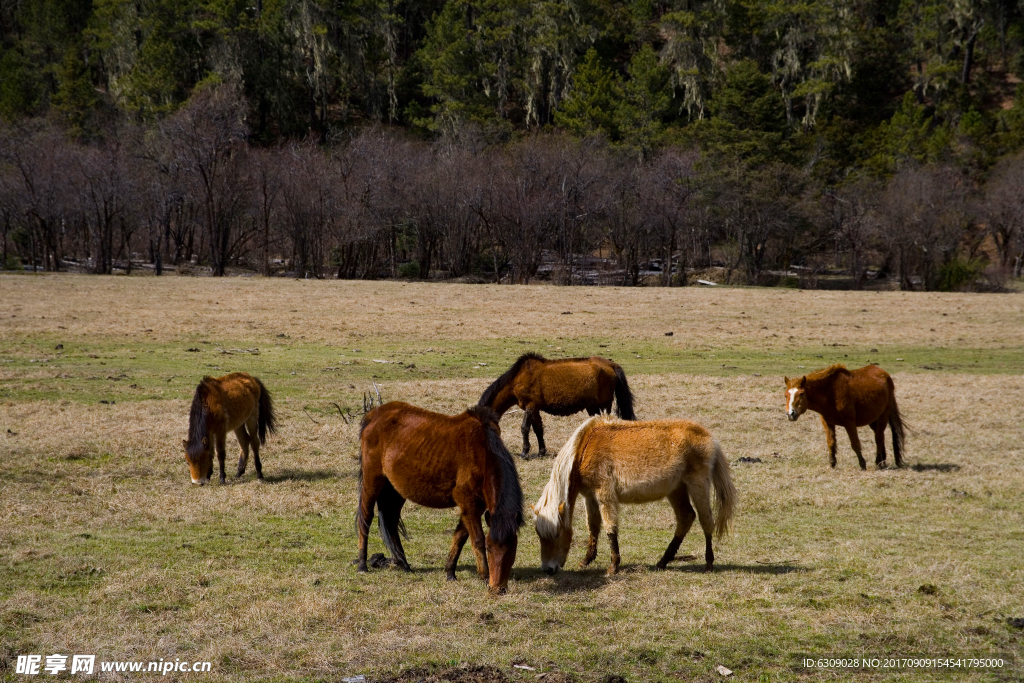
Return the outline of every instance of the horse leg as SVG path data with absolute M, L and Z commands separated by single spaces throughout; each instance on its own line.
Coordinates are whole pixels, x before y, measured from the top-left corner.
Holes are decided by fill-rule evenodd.
M 240 457 L 238 462 L 238 466 L 236 474 L 236 478 L 240 477 L 244 474 L 248 460 L 250 442 L 252 442 L 253 449 L 255 453 L 257 440 L 259 439 L 250 439 L 249 435 L 246 430 L 246 426 L 243 424 L 237 428 L 234 432 L 240 448 Z
M 617 573 L 620 560 L 618 541 L 618 501 L 614 489 L 610 487 L 597 491 L 596 498 L 598 502 L 603 524 L 607 531 L 611 555 L 610 565 L 607 571 L 607 575 L 613 575 Z
M 547 455 L 546 445 L 544 439 L 544 433 L 540 410 L 536 408 L 533 413 L 533 427 L 538 443 L 538 455 L 542 457 Z
M 363 573 L 367 572 L 367 550 L 369 529 L 371 525 L 377 500 L 383 487 L 384 478 L 371 478 L 367 477 L 362 480 L 359 505 L 357 510 L 356 523 L 358 538 L 358 562 L 357 571 Z
M 696 518 L 696 514 L 690 503 L 687 486 L 683 484 L 669 495 L 669 501 L 675 513 L 676 521 L 676 528 L 675 533 L 660 561 L 655 565 L 659 569 L 665 569 L 668 563 L 675 559 L 677 551 Z
M 531 418 L 529 410 L 524 410 L 524 417 L 521 429 L 523 438 L 522 458 L 526 459 L 530 451 L 529 436 Z
M 600 532 L 602 523 L 600 507 L 595 497 L 591 494 L 584 494 L 587 510 L 589 533 L 589 538 L 587 550 L 585 555 L 579 566 L 580 569 L 585 569 L 596 558 L 597 554 L 598 536 Z
M 252 448 L 254 464 L 256 469 L 258 480 L 264 480 L 259 452 L 260 448 L 260 443 L 258 437 L 258 416 L 255 412 L 249 419 L 247 423 L 247 427 L 250 438 L 250 444 Z
M 886 465 L 886 451 L 884 439 L 884 433 L 887 422 L 880 418 L 870 425 L 875 434 L 876 452 L 876 468 L 883 469 Z
M 836 455 L 837 448 L 835 430 L 835 425 L 830 423 L 822 416 L 821 420 L 826 435 L 827 449 L 828 447 L 830 467 L 835 468 L 837 464 Z
M 463 513 L 462 522 L 468 531 L 476 559 L 478 575 L 485 582 L 489 580 L 489 569 L 486 554 L 486 545 L 485 536 L 481 522 L 481 513 L 475 509 L 467 513 Z
M 857 428 L 855 423 L 849 423 L 844 426 L 850 439 L 851 445 L 857 456 L 861 469 L 866 471 L 866 461 L 863 459 L 861 446 L 857 432 Z
M 705 481 L 689 482 L 688 488 L 692 497 L 692 501 L 705 536 L 705 558 L 706 562 L 705 571 L 713 571 L 714 556 L 712 544 L 712 534 L 714 530 L 714 522 L 710 499 L 710 491 L 709 482 Z
M 461 517 L 454 531 L 451 549 L 446 564 L 447 580 L 452 581 L 458 580 L 455 574 L 456 566 L 465 542 L 469 537 L 469 533 Z
M 226 434 L 221 434 L 216 439 L 216 450 L 218 459 L 220 476 L 220 483 L 225 485 L 226 481 L 225 467 L 226 451 Z

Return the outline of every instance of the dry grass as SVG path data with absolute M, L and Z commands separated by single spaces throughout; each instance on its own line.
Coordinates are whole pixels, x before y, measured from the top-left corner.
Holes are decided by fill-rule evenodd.
M 357 577 L 350 562 L 355 556 L 356 428 L 330 412 L 308 412 L 309 396 L 325 401 L 349 381 L 348 371 L 295 377 L 279 397 L 282 430 L 264 449 L 265 484 L 247 476 L 226 486 L 190 487 L 179 445 L 187 427 L 188 388 L 204 368 L 161 399 L 121 396 L 114 405 L 9 395 L 0 405 L 0 677 L 13 681 L 12 656 L 25 653 L 96 653 L 100 659 L 212 660 L 215 673 L 186 680 L 325 679 L 425 665 L 492 664 L 517 680 L 535 680 L 541 671 L 569 672 L 585 682 L 618 673 L 628 680 L 718 680 L 717 663 L 736 671 L 737 680 L 1012 680 L 1021 675 L 1022 637 L 1005 619 L 1024 616 L 1024 473 L 1024 382 L 1019 375 L 894 372 L 901 409 L 914 430 L 908 440 L 907 469 L 861 472 L 844 436 L 840 435 L 839 467 L 829 470 L 822 431 L 811 414 L 791 425 L 782 414 L 782 366 L 755 376 L 718 376 L 713 361 L 702 374 L 639 373 L 624 359 L 642 418 L 693 418 L 713 430 L 731 461 L 741 500 L 734 537 L 716 547 L 717 572 L 705 576 L 702 559 L 653 570 L 670 536 L 673 516 L 666 503 L 622 508 L 622 574 L 606 578 L 607 546 L 603 541 L 594 569 L 547 577 L 536 570 L 540 553 L 531 527 L 525 528 L 508 596 L 490 599 L 464 555 L 457 584 L 447 584 L 442 571 L 455 514 L 407 506 L 412 574 L 383 570 Z M 0 343 L 16 348 L 61 334 L 94 345 L 145 335 L 175 346 L 201 335 L 261 345 L 281 334 L 334 344 L 332 326 L 367 344 L 429 345 L 499 341 L 511 327 L 524 340 L 622 337 L 654 340 L 674 328 L 673 346 L 740 350 L 813 337 L 849 344 L 919 346 L 938 343 L 977 349 L 1021 346 L 1022 300 L 1016 296 L 857 294 L 748 290 L 598 290 L 242 280 L 51 277 L 0 277 Z M 1014 664 L 1001 672 L 808 672 L 796 665 L 798 655 L 1014 655 Z M 384 394 L 449 413 L 470 405 L 500 368 L 490 367 L 465 379 L 389 379 Z M 518 462 L 527 499 L 533 504 L 550 472 L 551 459 Z M 582 418 L 545 418 L 549 448 L 560 445 Z M 16 362 L 3 371 L 10 382 L 49 381 L 47 373 Z M 520 412 L 502 419 L 507 444 L 518 449 Z M 867 321 L 860 308 L 885 309 L 903 300 L 907 312 Z M 766 337 L 761 325 L 780 327 L 794 325 L 785 339 Z M 686 324 L 710 315 L 714 322 L 689 335 Z M 701 554 L 702 541 L 689 537 L 680 552 Z M 190 311 L 193 302 L 208 299 L 218 308 Z M 577 540 L 586 536 L 583 514 L 577 516 Z M 71 372 L 68 387 L 87 381 Z

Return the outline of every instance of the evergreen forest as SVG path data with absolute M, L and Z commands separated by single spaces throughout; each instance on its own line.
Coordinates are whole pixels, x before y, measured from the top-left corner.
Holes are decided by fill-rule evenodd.
M 0 0 L 0 267 L 11 270 L 286 274 L 299 277 L 460 279 L 483 282 L 678 286 L 705 279 L 734 284 L 953 291 L 1019 289 L 1024 245 L 1024 0 L 142 0 Z

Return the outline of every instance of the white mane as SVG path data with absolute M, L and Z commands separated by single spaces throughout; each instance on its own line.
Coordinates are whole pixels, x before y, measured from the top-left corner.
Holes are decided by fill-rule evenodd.
M 600 416 L 593 416 L 578 427 L 561 449 L 555 459 L 550 478 L 543 491 L 535 507 L 536 518 L 535 525 L 537 532 L 542 538 L 549 539 L 555 538 L 560 534 L 562 521 L 559 512 L 560 505 L 567 503 L 570 477 L 576 457 L 582 433 L 588 429 L 592 423 L 603 418 Z

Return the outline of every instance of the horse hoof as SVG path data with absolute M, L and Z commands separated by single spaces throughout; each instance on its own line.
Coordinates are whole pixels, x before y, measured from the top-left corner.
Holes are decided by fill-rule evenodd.
M 236 478 L 240 478 L 244 475 L 245 471 L 246 470 L 238 470 L 235 476 Z
M 665 570 L 667 567 L 667 563 L 660 562 L 655 565 L 655 569 L 661 570 Z
M 607 575 L 610 576 L 616 575 L 618 572 L 618 568 L 616 567 L 609 567 L 607 571 Z
M 704 571 L 705 573 L 709 573 L 713 572 L 714 569 L 712 564 L 707 564 L 705 567 Z
M 450 582 L 458 581 L 457 580 L 457 576 L 453 573 L 451 573 L 447 575 L 446 580 Z

